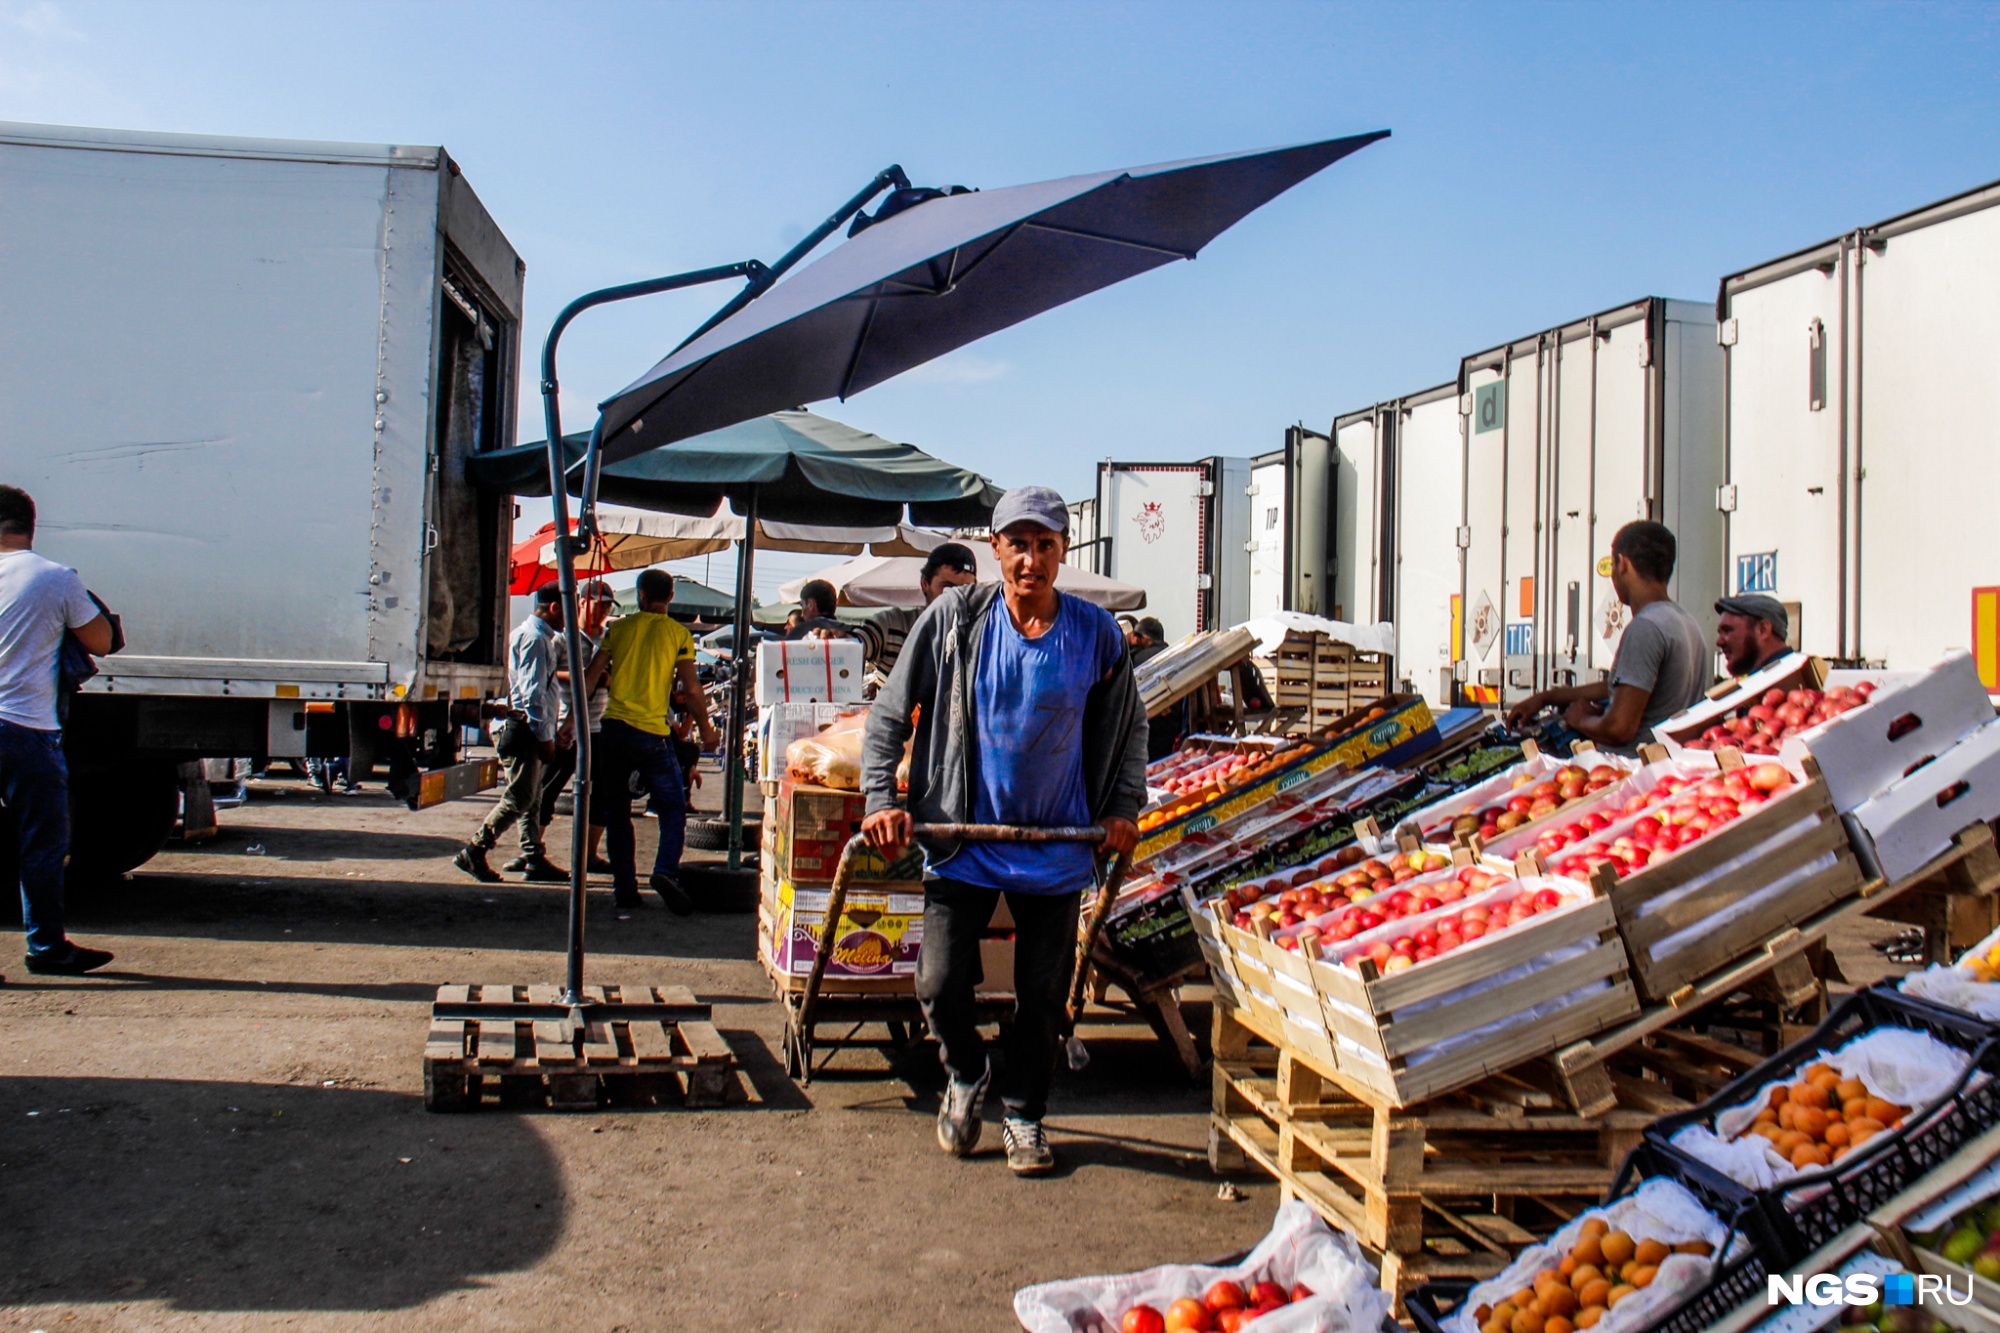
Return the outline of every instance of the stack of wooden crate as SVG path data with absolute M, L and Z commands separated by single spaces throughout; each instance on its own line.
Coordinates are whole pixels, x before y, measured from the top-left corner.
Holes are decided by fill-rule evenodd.
M 1304 709 L 1297 728 L 1315 731 L 1332 721 L 1383 696 L 1390 688 L 1390 659 L 1385 653 L 1364 651 L 1330 637 L 1325 632 L 1291 631 L 1271 654 L 1252 658 L 1277 709 Z

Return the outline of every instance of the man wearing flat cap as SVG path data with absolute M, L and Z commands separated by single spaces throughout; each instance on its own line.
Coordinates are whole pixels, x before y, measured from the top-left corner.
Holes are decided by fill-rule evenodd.
M 1144 801 L 1147 725 L 1124 637 L 1110 614 L 1055 587 L 1068 547 L 1068 510 L 1058 492 L 1042 486 L 1007 491 L 993 512 L 991 543 L 1003 582 L 945 589 L 918 619 L 868 718 L 863 757 L 864 832 L 871 846 L 893 857 L 911 840 L 913 822 L 1058 827 L 1097 824 L 1105 830 L 1103 851 L 1128 854 L 1137 844 L 1136 818 Z M 1047 1173 L 1055 1165 L 1042 1124 L 1074 968 L 1081 894 L 1096 880 L 1095 852 L 1082 843 L 953 842 L 925 839 L 928 868 L 916 990 L 950 1077 L 936 1124 L 940 1147 L 956 1156 L 969 1156 L 980 1137 L 982 1103 L 991 1083 L 1004 1103 L 1003 1143 L 1009 1167 L 1021 1176 Z M 997 1071 L 991 1067 L 974 1018 L 980 940 L 1004 892 L 1015 924 L 1015 1014 Z M 898 804 L 896 770 L 912 732 L 907 809 Z
M 1748 676 L 1792 651 L 1788 643 L 1789 615 L 1781 602 L 1767 595 L 1750 594 L 1719 599 L 1713 606 L 1719 617 L 1716 644 L 1733 676 Z

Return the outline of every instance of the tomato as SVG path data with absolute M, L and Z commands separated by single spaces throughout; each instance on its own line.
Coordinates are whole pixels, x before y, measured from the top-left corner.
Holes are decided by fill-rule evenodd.
M 1253 1307 L 1288 1304 L 1288 1297 L 1284 1288 L 1271 1281 L 1259 1281 L 1248 1292 L 1250 1303 Z
M 1240 1309 L 1249 1304 L 1243 1287 L 1235 1281 L 1224 1279 L 1213 1283 L 1203 1297 L 1203 1302 L 1211 1311 L 1218 1312 L 1227 1309 Z
M 1210 1310 L 1199 1301 L 1192 1298 L 1179 1298 L 1167 1309 L 1164 1326 L 1165 1333 L 1210 1333 L 1214 1326 Z
M 1132 1307 L 1125 1313 L 1121 1322 L 1121 1333 L 1164 1333 L 1166 1323 L 1158 1310 L 1149 1305 L 1143 1304 Z

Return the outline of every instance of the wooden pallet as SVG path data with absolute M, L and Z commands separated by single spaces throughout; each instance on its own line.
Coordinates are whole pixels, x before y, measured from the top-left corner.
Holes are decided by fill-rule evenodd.
M 1483 1277 L 1498 1272 L 1524 1246 L 1549 1233 L 1604 1194 L 1622 1161 L 1663 1107 L 1685 1108 L 1664 1085 L 1650 1090 L 1643 1105 L 1619 1106 L 1589 1118 L 1564 1107 L 1549 1080 L 1501 1074 L 1431 1102 L 1398 1108 L 1349 1096 L 1250 1014 L 1218 1003 L 1214 1019 L 1215 1064 L 1210 1135 L 1210 1165 L 1223 1172 L 1253 1162 L 1278 1180 L 1283 1197 L 1304 1200 L 1332 1224 L 1349 1231 L 1376 1256 L 1386 1289 L 1399 1295 L 1419 1282 L 1444 1277 Z
M 1376 700 L 1392 690 L 1390 663 L 1386 654 L 1364 651 L 1317 634 L 1291 632 L 1271 655 L 1252 659 L 1278 709 L 1302 709 L 1302 725 L 1315 728 Z
M 431 1111 L 468 1110 L 478 1106 L 489 1087 L 509 1104 L 536 1103 L 544 1096 L 555 1109 L 597 1109 L 602 1094 L 620 1102 L 657 1100 L 659 1092 L 674 1092 L 688 1108 L 717 1107 L 747 1096 L 731 1050 L 711 1022 L 711 1011 L 685 987 L 590 986 L 583 993 L 592 1002 L 654 1004 L 670 1007 L 672 1017 L 647 1021 L 619 1019 L 590 1025 L 569 1041 L 562 1022 L 554 1018 L 526 1019 L 508 1015 L 500 1006 L 559 1004 L 555 985 L 488 984 L 439 986 L 436 999 L 439 1005 L 494 1005 L 495 1018 L 433 1017 L 424 1053 L 425 1101 Z
M 1833 934 L 1861 916 L 1895 916 L 1884 908 L 1925 895 L 1991 894 L 2000 889 L 2000 859 L 1991 830 L 1981 823 L 1962 832 L 1949 850 L 1905 880 L 1891 885 L 1877 879 L 1863 885 L 1860 892 L 1793 925 L 1785 926 L 1746 953 L 1671 992 L 1664 1001 L 1647 1004 L 1636 1017 L 1557 1052 L 1550 1062 L 1568 1104 L 1583 1111 L 1610 1104 L 1615 1091 L 1613 1057 L 1662 1031 L 1739 996 L 1762 1002 L 1776 1012 L 1801 1011 L 1800 1019 L 1810 1022 L 1823 1015 L 1825 994 L 1822 967 L 1816 966 Z

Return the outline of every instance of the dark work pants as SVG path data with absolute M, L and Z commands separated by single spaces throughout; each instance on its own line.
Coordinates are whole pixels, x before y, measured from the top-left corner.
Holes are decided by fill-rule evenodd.
M 535 817 L 538 828 L 545 830 L 554 821 L 556 801 L 576 770 L 577 750 L 573 743 L 570 747 L 559 747 L 554 758 L 543 762 L 537 797 Z
M 995 1088 L 1008 1116 L 1038 1122 L 1043 1118 L 1062 1031 L 1078 941 L 1081 892 L 1046 895 L 1009 892 L 1006 896 L 1015 924 L 1014 986 L 1016 1006 Z M 941 878 L 926 882 L 923 938 L 915 987 L 929 1027 L 940 1043 L 945 1064 L 955 1082 L 975 1083 L 986 1066 L 986 1049 L 975 1020 L 975 988 L 982 979 L 978 943 L 994 914 L 1001 891 Z
M 60 730 L 43 731 L 0 720 L 0 805 L 4 805 L 18 836 L 18 857 L 23 919 L 28 953 L 66 958 L 69 950 L 64 923 L 65 864 L 69 853 L 69 820 L 66 763 Z
M 638 895 L 630 783 L 633 774 L 639 775 L 659 824 L 659 843 L 652 874 L 678 878 L 685 838 L 687 794 L 670 735 L 657 735 L 608 718 L 594 739 L 592 769 L 591 822 L 605 828 L 606 854 L 612 866 L 615 899 L 630 900 Z
M 511 719 L 501 723 L 494 734 L 495 747 L 502 764 L 504 780 L 500 799 L 471 840 L 473 846 L 490 851 L 509 828 L 517 824 L 521 855 L 533 860 L 545 856 L 540 827 L 536 819 L 543 763 L 540 744 L 529 727 Z

